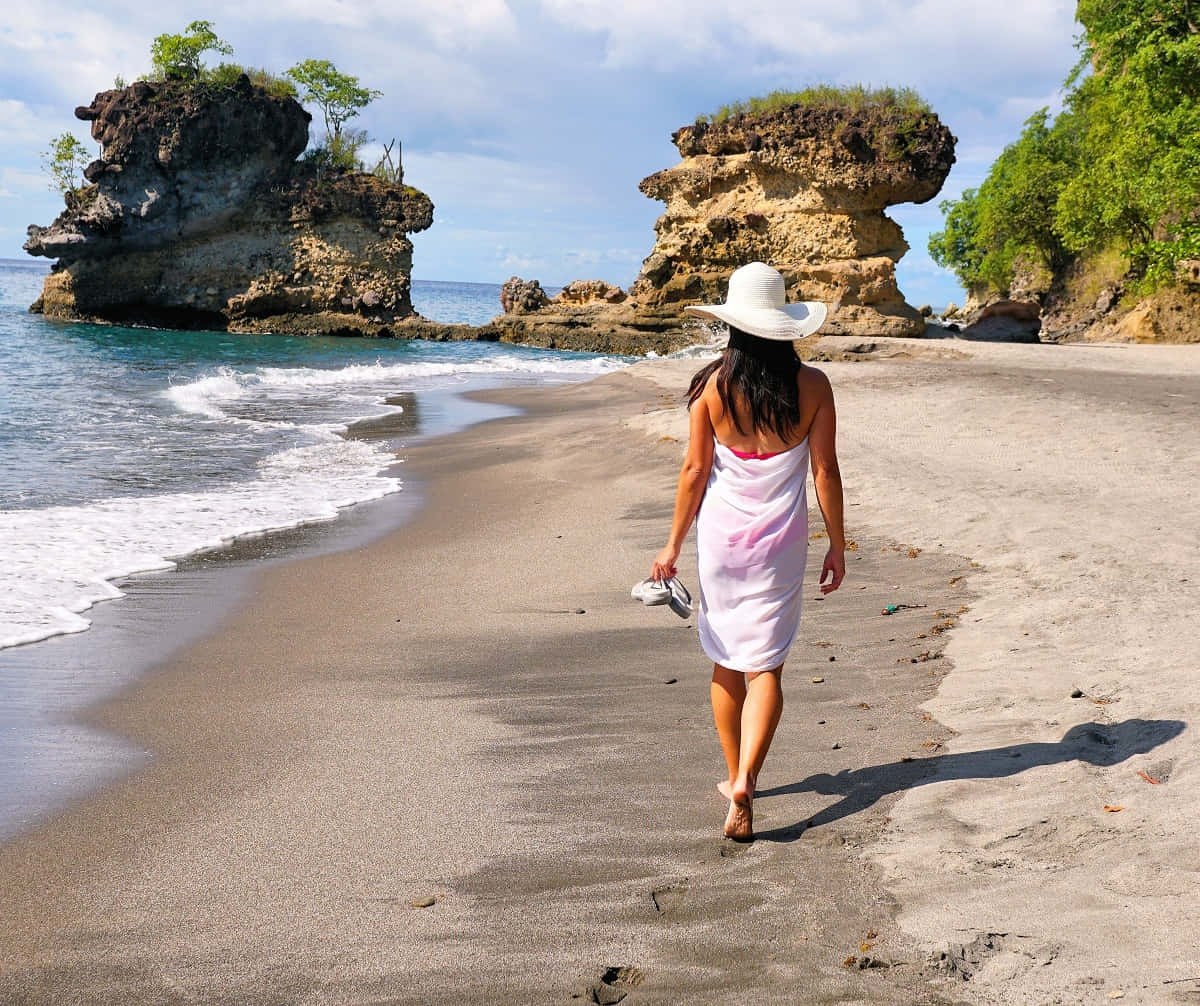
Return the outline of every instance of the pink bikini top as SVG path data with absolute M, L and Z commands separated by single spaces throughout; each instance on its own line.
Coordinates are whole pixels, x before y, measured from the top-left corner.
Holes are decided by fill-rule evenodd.
M 727 446 L 728 450 L 741 460 L 765 460 L 779 455 L 787 451 L 762 453 L 748 452 L 741 451 Z

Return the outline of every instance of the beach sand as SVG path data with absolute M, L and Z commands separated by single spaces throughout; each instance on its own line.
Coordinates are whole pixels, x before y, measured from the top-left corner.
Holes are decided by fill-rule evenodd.
M 576 387 L 504 393 L 526 412 L 406 451 L 405 481 L 426 503 L 410 523 L 372 545 L 263 571 L 237 614 L 86 717 L 156 753 L 152 765 L 0 847 L 0 1000 L 38 1002 L 623 1002 L 906 1003 L 1001 1002 L 1191 1002 L 1200 966 L 1192 922 L 1197 814 L 1190 726 L 1197 704 L 1194 634 L 1200 360 L 1183 348 L 978 346 L 972 343 L 888 343 L 887 360 L 824 364 L 838 392 L 849 533 L 857 544 L 844 588 L 822 601 L 810 586 L 801 633 L 784 677 L 787 707 L 754 804 L 759 841 L 744 847 L 720 839 L 725 807 L 712 786 L 723 769 L 707 707 L 708 673 L 691 622 L 628 599 L 665 535 L 686 422 L 678 397 L 695 362 L 655 361 Z M 823 340 L 835 355 L 860 355 L 861 340 Z M 694 555 L 687 551 L 680 572 L 694 588 Z M 824 553 L 817 537 L 809 554 L 813 575 Z

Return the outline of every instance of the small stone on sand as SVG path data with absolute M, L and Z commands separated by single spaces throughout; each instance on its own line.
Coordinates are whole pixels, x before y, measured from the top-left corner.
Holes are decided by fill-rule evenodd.
M 1080 698 L 1084 696 L 1084 693 L 1078 688 L 1073 688 L 1070 694 L 1070 698 Z
M 436 898 L 431 896 L 427 896 L 414 899 L 411 903 L 412 907 L 417 908 L 426 908 L 436 906 Z
M 678 678 L 672 677 L 664 680 L 664 684 L 668 685 L 672 685 L 678 682 Z
M 813 684 L 819 683 L 824 683 L 824 678 L 820 676 L 814 676 L 811 680 Z

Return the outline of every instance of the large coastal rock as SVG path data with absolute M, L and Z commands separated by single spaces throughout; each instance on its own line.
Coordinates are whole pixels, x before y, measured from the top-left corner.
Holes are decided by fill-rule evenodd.
M 248 331 L 380 335 L 413 312 L 409 284 L 413 247 L 405 235 L 431 226 L 433 205 L 423 193 L 361 173 L 321 172 L 298 157 L 307 145 L 310 115 L 293 99 L 274 97 L 244 77 L 231 87 L 140 81 L 124 89 L 103 92 L 77 111 L 103 149 L 85 173 L 90 184 L 50 227 L 30 227 L 25 251 L 58 260 L 34 309 L 57 317 Z
M 630 293 L 640 305 L 657 306 L 722 300 L 731 270 L 756 259 L 777 267 L 787 280 L 789 299 L 833 301 L 841 295 L 843 306 L 823 329 L 827 334 L 913 336 L 925 330 L 921 314 L 906 303 L 895 282 L 895 264 L 908 249 L 900 228 L 883 213 L 887 205 L 928 201 L 938 193 L 954 161 L 954 138 L 933 113 L 916 113 L 886 106 L 857 112 L 845 108 L 792 105 L 759 115 L 737 115 L 716 124 L 701 123 L 678 130 L 672 137 L 684 160 L 641 181 L 642 192 L 667 204 L 655 226 L 657 241 Z

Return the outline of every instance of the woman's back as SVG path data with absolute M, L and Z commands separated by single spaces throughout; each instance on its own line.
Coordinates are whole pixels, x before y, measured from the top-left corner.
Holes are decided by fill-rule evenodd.
M 821 405 L 823 375 L 811 368 L 801 365 L 796 374 L 798 405 L 796 421 L 785 436 L 769 428 L 755 428 L 750 418 L 750 411 L 742 396 L 732 388 L 727 409 L 718 390 L 718 375 L 714 374 L 709 378 L 701 396 L 707 406 L 714 433 L 718 442 L 735 451 L 744 454 L 765 455 L 782 453 L 798 445 L 807 439 L 815 417 Z

